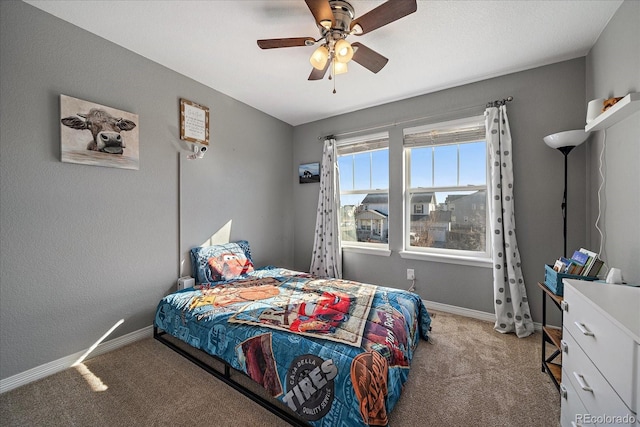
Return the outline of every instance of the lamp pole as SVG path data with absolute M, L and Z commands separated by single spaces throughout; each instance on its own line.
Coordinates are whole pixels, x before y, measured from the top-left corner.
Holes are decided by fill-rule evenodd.
M 564 155 L 564 187 L 563 200 L 561 206 L 563 218 L 563 228 L 564 252 L 564 257 L 567 258 L 567 192 L 568 176 L 567 172 L 568 166 L 568 155 L 575 146 L 565 146 L 556 148 Z
M 568 177 L 567 173 L 568 165 L 568 154 L 577 146 L 583 143 L 588 138 L 589 133 L 581 129 L 566 131 L 548 135 L 543 138 L 544 142 L 550 147 L 559 150 L 564 156 L 564 189 L 562 205 L 561 204 L 563 218 L 564 257 L 567 258 L 567 197 Z

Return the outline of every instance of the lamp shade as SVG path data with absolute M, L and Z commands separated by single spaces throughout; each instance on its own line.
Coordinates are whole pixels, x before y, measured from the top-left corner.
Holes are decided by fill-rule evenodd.
M 333 22 L 329 19 L 324 19 L 319 22 L 320 26 L 321 26 L 327 30 L 331 29 L 332 23 Z
M 334 74 L 337 75 L 347 73 L 348 69 L 347 65 L 348 64 L 337 61 L 333 61 L 334 69 Z
M 313 67 L 319 70 L 323 70 L 327 63 L 329 56 L 329 51 L 324 45 L 317 48 L 311 56 L 310 58 L 310 62 Z
M 335 57 L 338 62 L 346 63 L 352 59 L 354 52 L 352 47 L 349 42 L 344 39 L 340 39 L 335 45 Z
M 546 136 L 543 139 L 548 146 L 552 148 L 572 147 L 577 146 L 583 143 L 589 136 L 589 132 L 585 132 L 582 128 L 577 130 L 573 130 L 560 132 Z

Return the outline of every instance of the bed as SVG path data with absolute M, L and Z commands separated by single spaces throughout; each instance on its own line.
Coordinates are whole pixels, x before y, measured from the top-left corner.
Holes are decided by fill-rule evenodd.
M 248 241 L 191 249 L 191 262 L 197 286 L 169 294 L 158 303 L 154 323 L 154 337 L 191 360 L 293 425 L 334 426 L 388 425 L 388 415 L 394 407 L 408 378 L 411 360 L 420 339 L 428 339 L 431 319 L 419 296 L 412 292 L 346 280 L 318 278 L 306 273 L 273 266 L 254 268 Z M 215 369 L 192 354 L 191 348 L 204 352 L 223 364 L 224 369 Z M 233 377 L 238 371 L 251 379 L 263 389 L 258 394 Z

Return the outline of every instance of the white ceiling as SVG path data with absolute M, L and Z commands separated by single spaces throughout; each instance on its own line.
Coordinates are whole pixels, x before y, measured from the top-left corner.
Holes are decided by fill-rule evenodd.
M 297 125 L 364 108 L 556 62 L 586 55 L 623 0 L 558 0 L 436 1 L 418 0 L 417 12 L 365 35 L 348 37 L 350 42 L 358 41 L 388 58 L 389 62 L 377 75 L 355 63 L 349 63 L 349 72 L 335 79 L 337 93 L 333 94 L 333 80 L 307 81 L 311 68 L 308 60 L 315 47 L 301 47 L 261 50 L 256 43 L 257 39 L 297 37 L 319 37 L 319 31 L 304 0 L 126 1 L 26 0 L 30 4 L 113 42 L 292 125 Z M 385 1 L 353 0 L 357 18 Z

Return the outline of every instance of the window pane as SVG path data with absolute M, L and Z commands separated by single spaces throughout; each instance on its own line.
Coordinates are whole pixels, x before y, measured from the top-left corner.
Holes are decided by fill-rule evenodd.
M 355 190 L 362 189 L 371 189 L 371 157 L 370 152 L 366 152 L 354 155 L 353 154 L 354 162 Z
M 340 177 L 340 190 L 353 190 L 353 156 L 348 155 L 346 156 L 338 156 L 338 165 Z
M 432 147 L 423 147 L 421 148 L 414 148 L 410 150 L 410 167 L 411 171 L 410 180 L 410 187 L 416 188 L 417 187 L 430 187 L 433 185 L 432 178 Z
M 389 162 L 388 149 L 384 150 L 379 150 L 371 152 L 371 162 L 372 176 L 371 189 L 389 189 Z
M 458 163 L 457 158 L 457 145 L 449 145 L 443 146 L 434 147 L 434 161 L 435 165 L 434 182 L 434 186 L 438 187 L 457 186 Z
M 371 194 L 341 195 L 341 208 L 340 212 L 341 220 L 341 237 L 343 242 L 364 242 L 386 244 L 388 243 L 388 193 L 382 194 Z
M 486 145 L 484 141 L 480 142 L 465 144 L 460 144 L 459 148 L 460 164 L 460 186 L 473 185 L 486 185 Z
M 388 139 L 377 137 L 377 139 L 365 140 L 360 139 L 352 144 L 344 143 L 338 150 L 338 163 L 341 175 L 340 225 L 342 242 L 358 246 L 358 242 L 367 242 L 363 246 L 368 246 L 377 244 L 387 246 L 389 225 L 388 214 L 389 162 Z M 378 193 L 381 189 L 385 193 Z
M 484 252 L 486 245 L 486 190 L 472 192 L 465 192 L 461 191 L 444 193 L 415 192 L 410 195 L 411 211 L 409 237 L 409 245 L 415 247 L 425 247 L 472 251 Z M 414 205 L 423 205 L 423 214 L 415 213 Z

